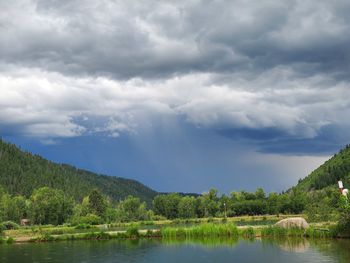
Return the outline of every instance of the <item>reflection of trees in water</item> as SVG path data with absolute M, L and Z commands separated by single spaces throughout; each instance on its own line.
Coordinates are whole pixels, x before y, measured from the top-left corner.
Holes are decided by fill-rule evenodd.
M 350 240 L 348 239 L 316 239 L 310 241 L 311 246 L 316 249 L 321 253 L 325 255 L 330 256 L 335 259 L 337 259 L 337 262 L 344 263 L 349 263 L 350 261 Z
M 271 239 L 262 239 L 263 246 L 274 246 L 278 245 L 282 250 L 290 252 L 301 253 L 305 252 L 311 249 L 315 250 L 324 255 L 336 260 L 335 262 L 346 263 L 350 262 L 350 239 L 316 239 L 294 238 L 273 238 Z
M 238 244 L 239 240 L 238 238 L 222 238 L 216 237 L 218 238 L 209 237 L 211 238 L 174 238 L 176 239 L 167 238 L 162 240 L 162 243 L 166 245 L 175 245 L 194 244 L 203 245 L 203 246 L 212 248 L 221 247 L 225 246 L 232 247 L 236 246 Z
M 285 251 L 296 253 L 304 253 L 311 249 L 312 250 L 317 251 L 324 255 L 336 260 L 335 262 L 345 263 L 350 263 L 350 239 L 321 239 L 289 238 L 283 237 L 285 238 L 263 238 L 260 240 L 255 239 L 229 238 L 210 238 L 188 239 L 178 239 L 146 240 L 130 240 L 125 242 L 125 240 L 120 242 L 118 246 L 123 246 L 129 250 L 138 249 L 149 249 L 153 247 L 156 247 L 160 244 L 168 246 L 187 245 L 200 245 L 208 248 L 227 247 L 233 248 L 241 242 L 262 242 L 262 246 L 269 247 L 276 247 L 276 246 Z M 96 243 L 93 242 L 95 247 Z

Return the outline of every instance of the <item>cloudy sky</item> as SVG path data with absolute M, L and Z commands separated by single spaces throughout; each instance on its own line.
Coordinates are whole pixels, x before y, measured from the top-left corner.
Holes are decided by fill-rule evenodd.
M 176 1 L 74 0 L 0 0 L 0 133 L 4 139 L 54 161 L 68 163 L 101 173 L 136 179 L 159 191 L 202 192 L 214 186 L 222 192 L 233 190 L 253 190 L 261 185 L 268 191 L 283 191 L 294 184 L 350 141 L 350 2 L 346 0 L 327 1 L 311 0 L 270 1 L 180 0 Z

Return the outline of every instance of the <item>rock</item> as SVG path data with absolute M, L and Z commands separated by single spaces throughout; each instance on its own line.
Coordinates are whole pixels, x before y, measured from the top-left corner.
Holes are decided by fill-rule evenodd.
M 288 218 L 281 220 L 274 225 L 284 228 L 292 228 L 294 227 L 306 229 L 309 228 L 309 225 L 305 219 L 301 217 L 297 217 L 293 218 Z

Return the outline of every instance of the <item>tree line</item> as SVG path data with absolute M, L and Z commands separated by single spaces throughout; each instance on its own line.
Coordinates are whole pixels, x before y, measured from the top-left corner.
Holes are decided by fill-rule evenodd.
M 59 189 L 55 189 L 47 187 L 42 187 L 33 191 L 29 198 L 19 195 L 11 195 L 0 188 L 0 222 L 11 221 L 18 223 L 25 218 L 30 220 L 31 224 L 47 224 L 58 225 L 69 223 L 74 225 L 81 224 L 94 224 L 162 219 L 218 217 L 230 217 L 244 215 L 287 214 L 295 214 L 303 212 L 306 208 L 312 210 L 318 207 L 310 207 L 310 204 L 316 204 L 321 207 L 325 207 L 321 200 L 328 200 L 330 209 L 336 202 L 337 195 L 332 191 L 322 197 L 318 196 L 317 202 L 312 202 L 307 194 L 293 189 L 287 193 L 278 194 L 274 193 L 266 194 L 262 188 L 258 188 L 255 192 L 242 191 L 220 196 L 215 188 L 198 196 L 188 196 L 175 193 L 157 195 L 153 200 L 151 209 L 137 197 L 129 196 L 123 200 L 115 201 L 104 195 L 97 189 L 93 190 L 79 202 Z
M 213 189 L 197 197 L 189 196 L 180 197 L 177 193 L 156 196 L 153 201 L 153 212 L 158 215 L 161 215 L 169 219 L 180 218 L 192 218 L 215 217 L 230 217 L 244 215 L 257 215 L 287 213 L 295 214 L 300 213 L 304 210 L 306 203 L 306 195 L 302 193 L 294 191 L 287 194 L 283 194 L 271 193 L 267 196 L 262 188 L 258 188 L 254 193 L 243 191 L 237 192 L 233 192 L 229 195 L 225 195 L 218 196 L 217 190 Z
M 33 191 L 32 195 L 28 199 L 20 195 L 14 196 L 7 193 L 0 187 L 0 222 L 9 221 L 19 224 L 22 219 L 29 219 L 31 224 L 36 225 L 47 225 L 45 224 L 60 225 L 65 223 L 78 224 L 94 224 L 109 223 L 117 221 L 135 221 L 150 219 L 150 212 L 146 208 L 146 203 L 140 201 L 140 199 L 129 195 L 126 199 L 116 203 L 111 200 L 102 194 L 96 189 L 91 191 L 89 195 L 83 198 L 82 202 L 76 203 L 73 197 L 67 195 L 61 190 L 47 187 L 43 187 Z

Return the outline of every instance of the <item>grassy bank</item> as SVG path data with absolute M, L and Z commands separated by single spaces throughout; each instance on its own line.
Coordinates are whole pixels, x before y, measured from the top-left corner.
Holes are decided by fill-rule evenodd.
M 210 223 L 206 224 L 184 228 L 168 227 L 161 230 L 161 236 L 164 238 L 184 238 L 217 237 L 235 237 L 252 238 L 259 237 L 264 238 L 287 237 L 294 237 L 317 238 L 326 238 L 335 237 L 335 233 L 331 230 L 327 229 L 322 229 L 311 227 L 307 229 L 295 228 L 288 228 L 288 229 L 275 226 L 253 227 L 252 226 L 246 227 L 238 227 L 233 224 L 224 224 L 220 225 Z
M 273 223 L 280 219 L 285 218 L 290 216 L 283 216 L 279 217 L 275 216 L 245 216 L 247 217 L 225 218 L 213 218 L 199 219 L 179 220 L 145 221 L 134 223 L 122 223 L 94 226 L 83 224 L 75 226 L 40 226 L 20 228 L 16 230 L 5 230 L 0 243 L 13 242 L 38 242 L 68 240 L 82 240 L 119 239 L 154 238 L 171 239 L 189 239 L 212 238 L 256 238 L 295 237 L 318 238 L 333 237 L 337 235 L 332 229 L 331 224 L 315 224 L 307 230 L 299 229 L 284 229 L 279 227 L 275 227 Z
M 326 231 L 313 228 L 312 227 L 306 230 L 297 228 L 286 229 L 274 226 L 264 227 L 238 227 L 232 223 L 224 224 L 205 223 L 199 225 L 187 227 L 166 227 L 159 230 L 141 230 L 136 227 L 131 227 L 124 231 L 103 231 L 72 234 L 52 235 L 46 234 L 31 238 L 26 241 L 35 242 L 60 241 L 67 240 L 97 240 L 120 239 L 158 238 L 165 240 L 174 240 L 179 239 L 183 240 L 200 239 L 212 239 L 225 238 L 231 239 L 246 238 L 250 239 L 257 238 L 283 238 L 292 237 L 315 238 L 328 238 L 332 237 L 332 233 L 330 231 Z

